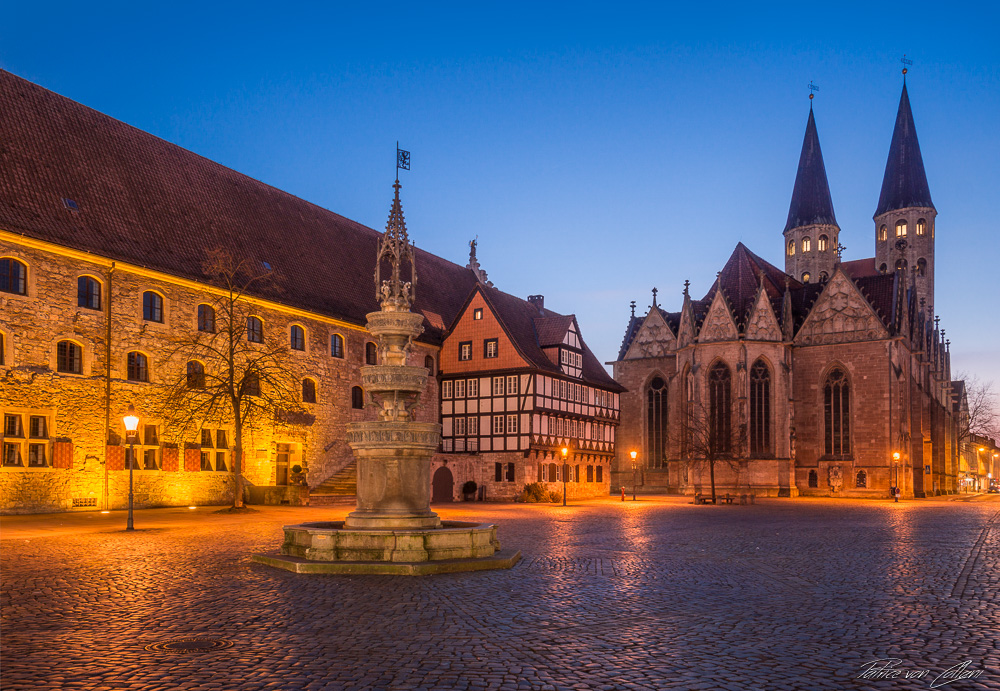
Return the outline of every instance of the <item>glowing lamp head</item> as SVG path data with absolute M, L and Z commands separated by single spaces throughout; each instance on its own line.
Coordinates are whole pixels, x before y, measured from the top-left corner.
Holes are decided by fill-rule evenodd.
M 637 451 L 634 450 L 630 452 L 630 456 L 633 461 L 635 461 L 637 457 Z
M 893 454 L 893 458 L 895 461 L 899 461 L 900 457 L 900 453 L 898 452 L 894 452 Z
M 122 419 L 127 432 L 133 433 L 137 430 L 139 419 L 135 414 L 134 406 L 130 403 L 128 410 L 128 414 Z
M 561 453 L 564 459 L 567 457 L 568 453 L 568 449 L 567 447 L 563 447 L 561 450 Z

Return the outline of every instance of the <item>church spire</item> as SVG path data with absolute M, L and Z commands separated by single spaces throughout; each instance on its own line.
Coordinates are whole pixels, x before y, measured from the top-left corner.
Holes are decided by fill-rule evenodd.
M 904 81 L 880 195 L 875 217 L 890 211 L 913 207 L 934 208 L 931 198 L 916 132 L 906 85 Z
M 790 205 L 785 231 L 798 227 L 821 224 L 826 225 L 837 225 L 830 191 L 811 102 L 810 109 Z

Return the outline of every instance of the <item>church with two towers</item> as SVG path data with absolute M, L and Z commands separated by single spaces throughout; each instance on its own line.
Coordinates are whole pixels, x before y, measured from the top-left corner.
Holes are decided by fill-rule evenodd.
M 936 211 L 930 194 L 904 77 L 904 82 L 874 220 L 874 257 L 841 262 L 840 236 L 812 107 L 809 114 L 783 238 L 784 270 L 738 244 L 707 294 L 696 300 L 685 285 L 681 309 L 672 312 L 655 301 L 646 315 L 631 314 L 614 368 L 614 378 L 629 390 L 621 395 L 621 418 L 612 486 L 687 494 L 709 494 L 713 482 L 718 493 L 782 496 L 886 496 L 897 486 L 904 497 L 923 497 L 957 491 L 958 433 L 964 387 L 950 379 L 949 345 L 934 309 L 934 252 Z

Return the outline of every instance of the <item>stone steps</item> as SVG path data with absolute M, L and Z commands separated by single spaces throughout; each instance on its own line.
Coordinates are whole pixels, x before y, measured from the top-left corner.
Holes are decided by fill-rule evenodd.
M 357 467 L 356 460 L 352 460 L 349 464 L 317 486 L 310 489 L 310 500 L 318 499 L 322 497 L 348 497 L 353 499 L 357 492 Z M 338 503 L 332 501 L 329 503 Z

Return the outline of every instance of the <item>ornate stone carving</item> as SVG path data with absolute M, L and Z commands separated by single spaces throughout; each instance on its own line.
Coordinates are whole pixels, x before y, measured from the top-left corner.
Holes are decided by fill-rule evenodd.
M 759 295 L 754 307 L 750 320 L 745 330 L 745 337 L 749 340 L 755 340 L 778 341 L 782 340 L 781 331 L 766 294 L 762 289 Z
M 628 357 L 633 358 L 660 357 L 667 355 L 675 343 L 675 339 L 669 327 L 658 313 L 650 312 L 634 341 L 633 345 L 630 349 Z
M 735 324 L 721 291 L 717 291 L 698 337 L 699 342 L 736 340 L 738 335 Z
M 797 340 L 804 344 L 824 344 L 878 339 L 886 336 L 885 329 L 871 307 L 849 279 L 841 273 L 837 273 L 817 300 L 801 329 Z

